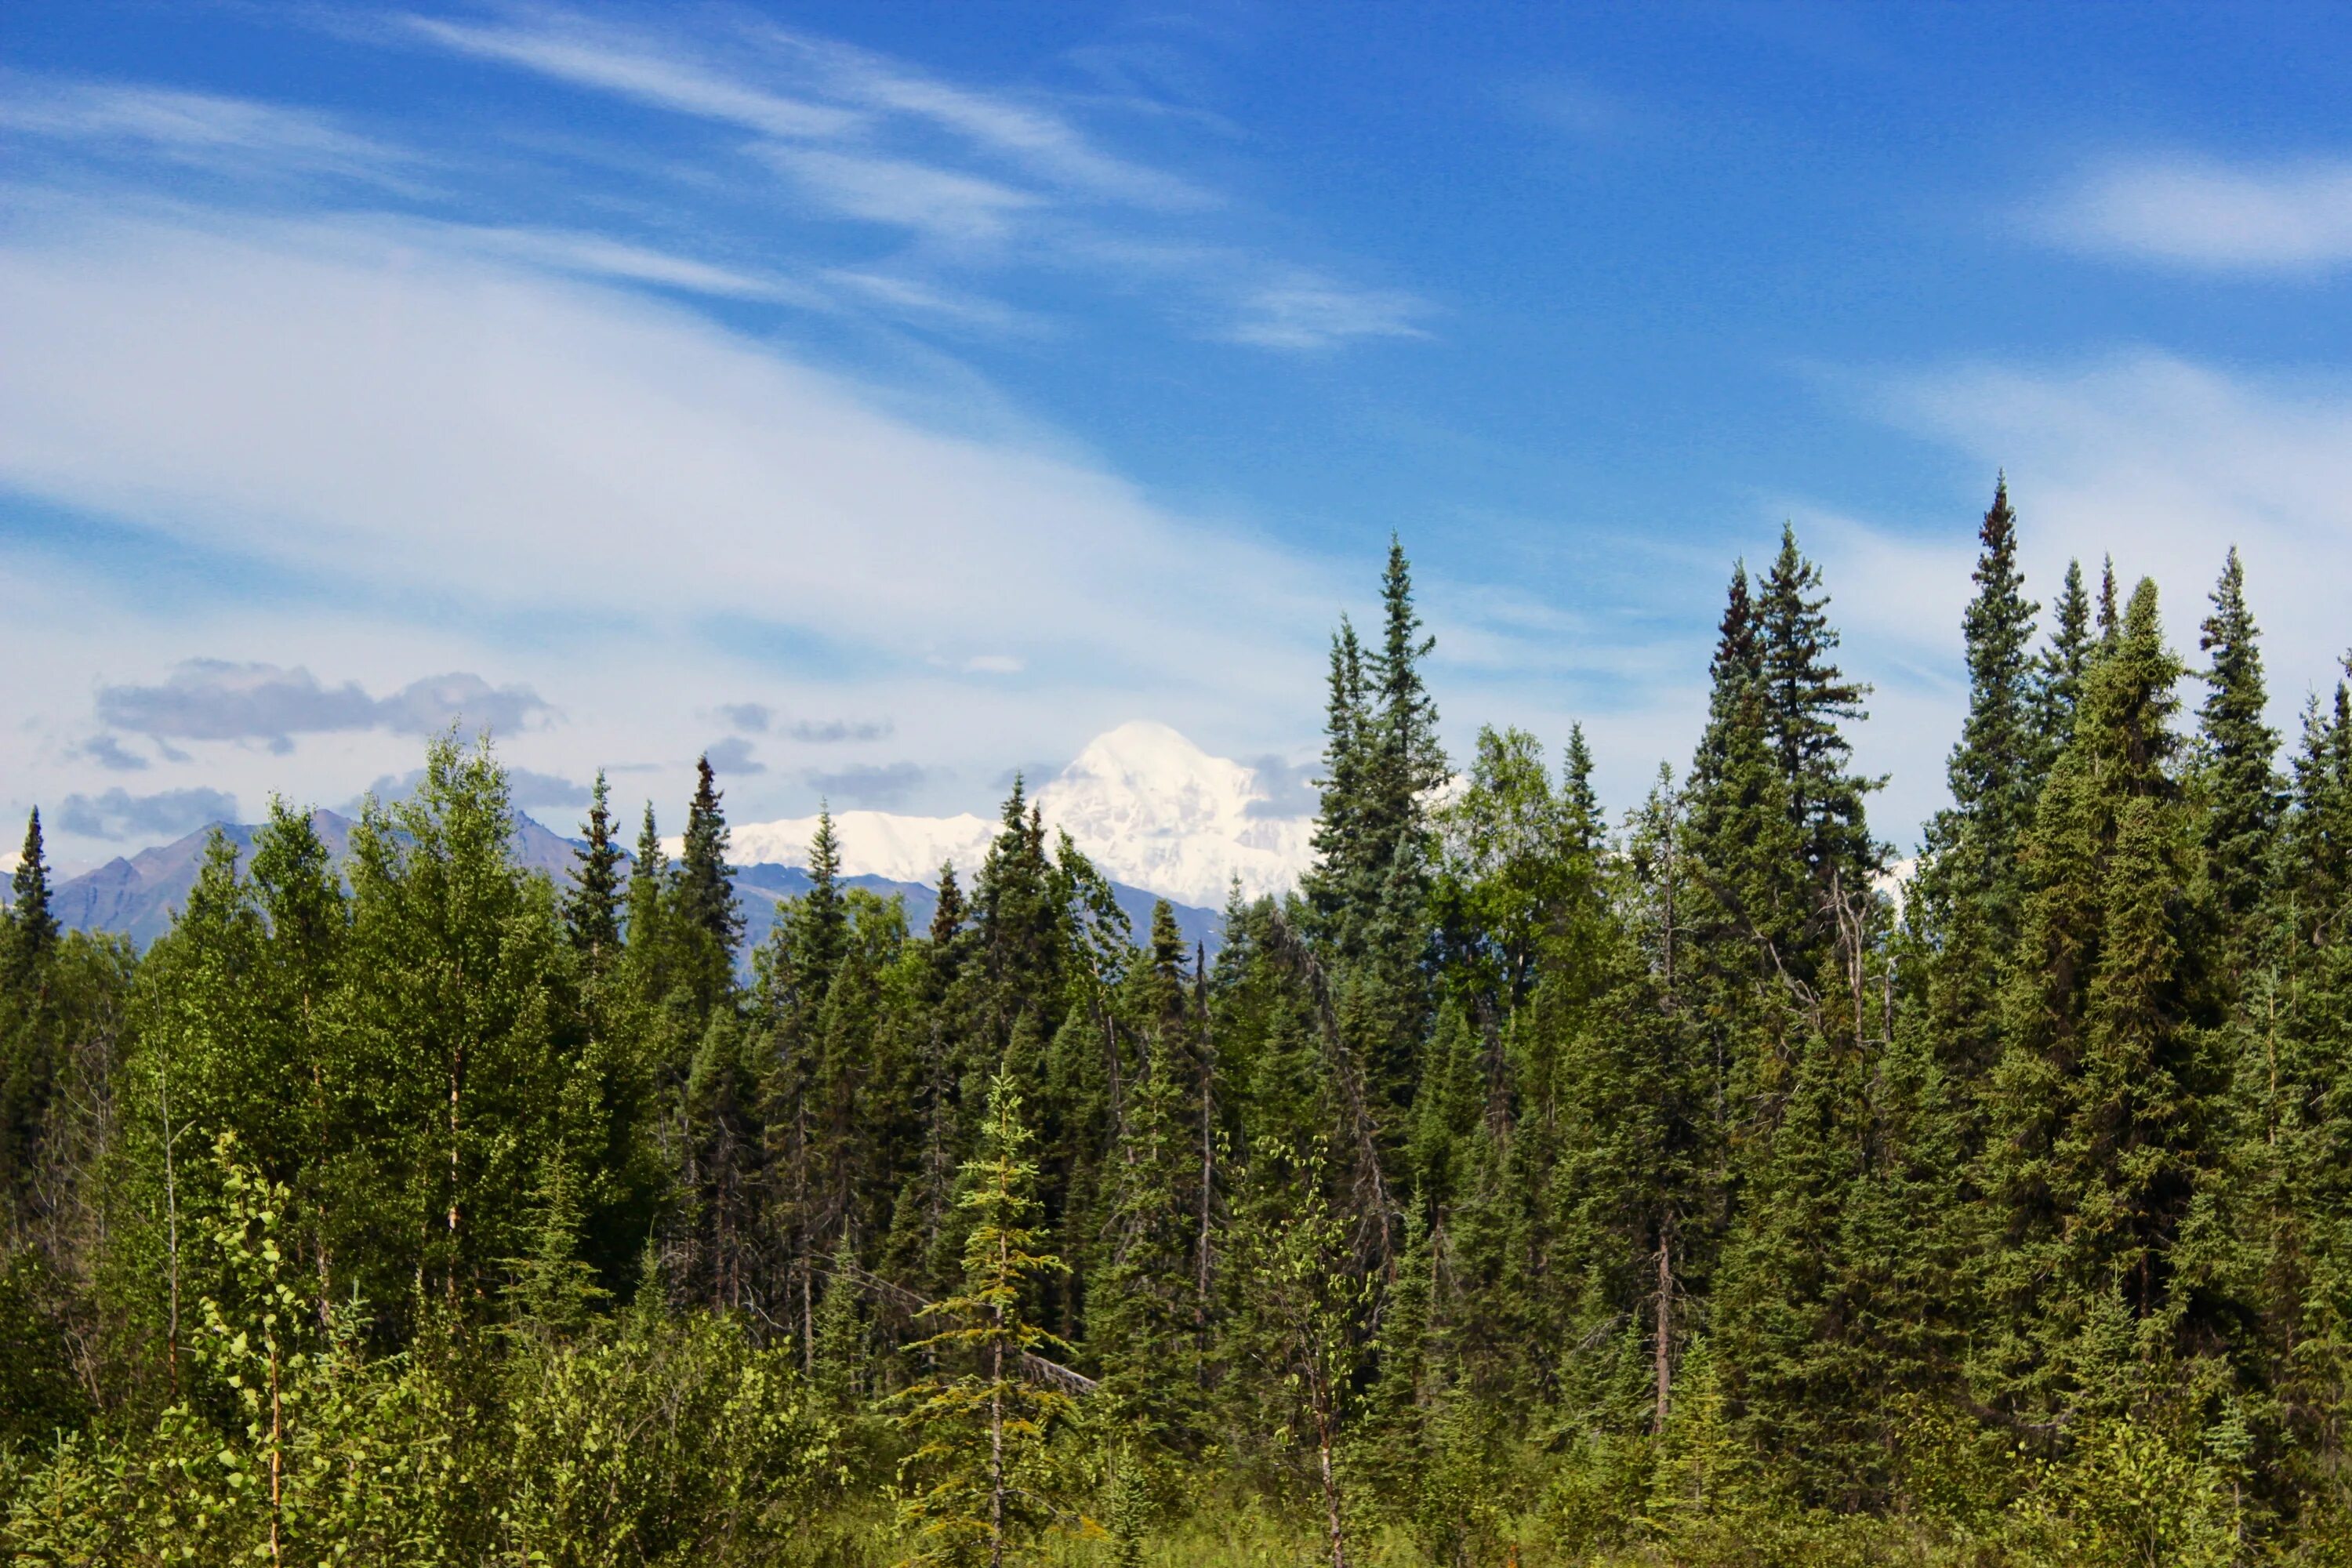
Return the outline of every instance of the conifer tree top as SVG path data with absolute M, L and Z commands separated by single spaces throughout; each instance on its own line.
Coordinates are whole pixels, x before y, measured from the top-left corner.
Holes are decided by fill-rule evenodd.
M 10 917 L 17 937 L 19 954 L 28 962 L 46 952 L 57 940 L 61 927 L 51 909 L 51 887 L 38 809 L 35 806 L 29 814 L 21 856 L 11 878 L 12 900 Z

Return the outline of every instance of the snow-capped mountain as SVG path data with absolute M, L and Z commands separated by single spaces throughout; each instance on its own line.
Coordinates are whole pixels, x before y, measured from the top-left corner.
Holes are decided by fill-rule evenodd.
M 1312 864 L 1311 817 L 1267 815 L 1273 798 L 1254 767 L 1209 754 L 1167 725 L 1137 720 L 1095 738 L 1060 775 L 1036 792 L 1045 822 L 1064 830 L 1108 876 L 1185 902 L 1213 908 L 1221 906 L 1234 879 L 1250 897 L 1286 890 Z
M 1273 794 L 1255 768 L 1210 754 L 1167 725 L 1137 720 L 1095 738 L 1059 775 L 1035 791 L 1034 799 L 1049 829 L 1063 829 L 1108 877 L 1181 902 L 1213 909 L 1222 905 L 1235 878 L 1249 897 L 1290 889 L 1311 862 L 1311 818 L 1272 814 Z M 942 862 L 951 859 L 967 880 L 984 858 L 998 824 L 970 813 L 935 818 L 853 809 L 834 815 L 845 873 L 929 883 Z M 730 857 L 738 863 L 804 867 L 817 819 L 812 816 L 732 826 Z
M 919 817 L 867 810 L 850 810 L 833 814 L 834 829 L 840 846 L 844 873 L 930 884 L 943 863 L 952 861 L 964 883 L 980 865 L 997 829 L 995 823 L 967 813 L 950 817 Z M 813 816 L 730 826 L 730 858 L 738 865 L 770 864 L 805 868 L 819 818 Z M 682 851 L 682 837 L 665 839 L 665 847 L 674 857 Z

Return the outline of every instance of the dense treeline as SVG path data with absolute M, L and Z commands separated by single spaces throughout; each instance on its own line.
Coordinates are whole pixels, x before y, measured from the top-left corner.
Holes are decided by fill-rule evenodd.
M 1391 549 L 1376 638 L 1333 638 L 1318 867 L 1294 898 L 1232 904 L 1213 961 L 1160 918 L 1131 932 L 1103 879 L 1014 787 L 984 865 L 942 868 L 930 929 L 841 881 L 829 825 L 812 846 L 813 885 L 742 969 L 721 795 L 706 763 L 672 864 L 651 812 L 625 856 L 600 778 L 576 876 L 561 890 L 513 863 L 506 782 L 488 746 L 437 741 L 413 797 L 367 810 L 339 868 L 299 813 L 278 805 L 247 863 L 218 840 L 173 930 L 148 953 L 55 926 L 35 816 L 4 933 L 0 1391 L 9 1543 L 21 1562 L 693 1563 L 1095 1561 L 2338 1563 L 2352 1537 L 2352 709 L 2339 682 L 2283 760 L 2236 556 L 2229 556 L 2185 664 L 2150 584 L 2068 574 L 2047 617 L 2026 595 L 2006 489 L 1988 510 L 1964 632 L 1971 695 L 1943 810 L 1898 878 L 1848 742 L 1869 690 L 1841 670 L 1825 587 L 1790 533 L 1762 574 L 1733 572 L 1696 754 L 1615 825 L 1602 816 L 1580 731 L 1555 766 L 1529 734 L 1488 729 L 1459 763 L 1442 752 L 1406 563 Z

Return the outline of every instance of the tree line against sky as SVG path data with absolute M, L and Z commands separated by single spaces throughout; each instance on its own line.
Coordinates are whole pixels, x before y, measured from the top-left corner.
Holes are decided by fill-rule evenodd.
M 743 968 L 721 794 L 706 760 L 673 864 L 650 808 L 625 856 L 602 777 L 563 887 L 517 866 L 509 787 L 487 741 L 436 740 L 414 795 L 366 808 L 337 865 L 303 813 L 277 803 L 247 857 L 217 835 L 173 930 L 142 956 L 119 938 L 58 929 L 35 816 L 0 945 L 1 1405 L 7 1542 L 21 1562 L 990 1563 L 1043 1551 L 1068 1562 L 1565 1562 L 2336 1563 L 2352 1530 L 2345 1426 L 2352 1333 L 2352 713 L 2339 681 L 2283 756 L 2239 562 L 2229 553 L 2184 662 L 2150 584 L 2069 571 L 2047 613 L 2027 596 L 2005 485 L 1985 515 L 1964 633 L 1970 702 L 1916 868 L 1895 884 L 1849 744 L 1869 689 L 1842 671 L 1822 575 L 1788 531 L 1764 571 L 1732 573 L 1696 754 L 1614 823 L 1596 800 L 1587 744 L 1486 728 L 1458 763 L 1443 752 L 1405 557 L 1391 547 L 1376 632 L 1333 637 L 1315 868 L 1294 896 L 1230 902 L 1214 957 L 1185 945 L 1166 906 L 1135 933 L 1101 876 L 1015 785 L 983 864 L 942 869 L 929 928 L 843 879 L 829 818 L 812 845 L 811 882 Z

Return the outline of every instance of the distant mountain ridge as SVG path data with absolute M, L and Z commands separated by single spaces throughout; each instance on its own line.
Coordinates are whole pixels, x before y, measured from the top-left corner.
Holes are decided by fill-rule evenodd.
M 258 825 L 217 823 L 59 882 L 52 891 L 52 910 L 68 929 L 122 933 L 142 950 L 167 932 L 196 880 L 210 834 L 217 827 L 248 860 Z M 782 903 L 805 894 L 812 883 L 804 867 L 764 862 L 734 867 L 736 887 L 745 917 L 747 952 L 765 940 Z M 581 842 L 555 833 L 527 816 L 518 814 L 512 847 L 520 864 L 562 885 L 571 879 Z M 928 882 L 861 874 L 843 878 L 844 885 L 903 899 L 910 929 L 919 931 L 927 927 L 938 904 L 936 888 Z M 1219 911 L 1185 905 L 1172 905 L 1185 939 L 1214 950 L 1221 944 L 1223 925 Z M 321 842 L 338 865 L 348 856 L 353 819 L 320 808 L 310 816 Z M 1114 893 L 1139 935 L 1148 932 L 1155 894 L 1114 882 Z

